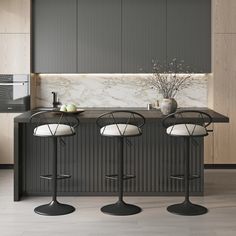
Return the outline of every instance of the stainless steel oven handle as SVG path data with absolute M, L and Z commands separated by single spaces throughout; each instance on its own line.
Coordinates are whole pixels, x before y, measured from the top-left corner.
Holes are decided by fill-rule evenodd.
M 16 83 L 18 82 L 14 83 L 0 83 L 0 86 L 10 86 L 8 85 L 13 86 L 22 86 L 26 84 L 22 82 L 20 83 Z

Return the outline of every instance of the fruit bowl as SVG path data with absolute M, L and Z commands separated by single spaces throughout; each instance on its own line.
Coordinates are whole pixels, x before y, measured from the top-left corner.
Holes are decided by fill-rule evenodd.
M 84 109 L 81 109 L 77 108 L 77 106 L 76 105 L 71 103 L 72 104 L 65 105 L 67 104 L 63 104 L 60 108 L 60 112 L 70 114 L 76 114 L 80 113 L 84 111 Z
M 84 109 L 79 109 L 79 108 L 75 111 L 59 111 L 66 114 L 77 114 L 81 113 L 85 111 Z

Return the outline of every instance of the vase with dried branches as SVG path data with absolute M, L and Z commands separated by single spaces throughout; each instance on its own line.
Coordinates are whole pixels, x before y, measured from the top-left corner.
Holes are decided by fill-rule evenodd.
M 186 65 L 185 66 L 183 61 L 178 62 L 175 57 L 170 63 L 165 63 L 164 65 L 156 61 L 152 61 L 153 65 L 153 74 L 148 81 L 150 87 L 157 90 L 163 97 L 163 99 L 160 104 L 160 108 L 163 114 L 167 115 L 176 111 L 177 107 L 177 103 L 175 99 L 178 92 L 192 85 L 192 77 L 190 73 L 190 67 Z

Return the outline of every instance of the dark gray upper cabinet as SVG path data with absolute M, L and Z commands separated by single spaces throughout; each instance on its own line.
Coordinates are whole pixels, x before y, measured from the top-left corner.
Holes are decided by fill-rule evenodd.
M 211 0 L 33 0 L 33 11 L 32 72 L 42 73 L 129 73 L 152 72 L 152 59 L 157 60 L 162 63 L 171 61 L 174 58 L 185 61 L 185 63 L 191 66 L 193 72 L 211 72 Z
M 121 73 L 121 0 L 78 0 L 78 73 Z
M 77 72 L 77 54 L 76 50 L 77 38 L 76 32 L 77 32 L 76 24 L 77 11 L 76 13 L 77 0 L 33 0 L 33 61 L 32 66 L 33 72 L 50 73 L 70 73 Z
M 143 69 L 144 72 L 152 72 L 152 59 L 156 59 L 162 62 L 166 59 L 166 0 L 123 0 L 122 3 L 122 73 L 140 73 L 140 69 Z
M 193 72 L 211 72 L 211 0 L 167 0 L 167 60 L 169 61 L 176 57 L 179 60 L 184 60 L 185 64 L 188 64 L 191 68 Z

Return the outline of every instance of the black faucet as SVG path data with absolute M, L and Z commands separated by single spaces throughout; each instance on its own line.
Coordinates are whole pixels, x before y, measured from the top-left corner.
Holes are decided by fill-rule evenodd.
M 53 96 L 53 101 L 52 105 L 53 103 L 53 108 L 57 108 L 58 106 L 59 104 L 60 106 L 60 103 L 58 99 L 57 100 L 57 96 L 56 92 L 52 92 Z

